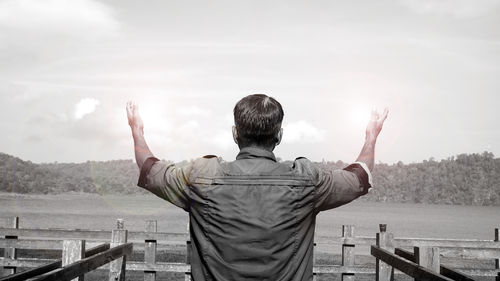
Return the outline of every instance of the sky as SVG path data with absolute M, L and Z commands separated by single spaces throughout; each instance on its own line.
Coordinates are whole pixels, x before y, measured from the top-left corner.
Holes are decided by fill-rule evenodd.
M 285 110 L 283 141 L 274 151 L 283 160 L 303 156 L 315 161 L 355 161 L 364 141 L 364 130 L 372 109 L 389 108 L 390 112 L 377 143 L 376 162 L 419 162 L 432 157 L 437 160 L 463 153 L 491 152 L 500 157 L 499 105 L 500 73 L 500 0 L 455 0 L 251 1 L 196 1 L 0 0 L 0 151 L 34 162 L 83 162 L 89 160 L 133 159 L 133 143 L 126 118 L 125 105 L 128 100 L 136 100 L 145 123 L 145 137 L 156 157 L 178 161 L 214 154 L 229 160 L 235 159 L 238 149 L 231 138 L 232 110 L 238 100 L 249 94 L 262 93 L 275 97 Z

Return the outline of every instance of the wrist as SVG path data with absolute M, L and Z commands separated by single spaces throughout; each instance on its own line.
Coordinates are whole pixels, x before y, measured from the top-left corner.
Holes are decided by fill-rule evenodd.
M 376 143 L 377 137 L 377 136 L 373 134 L 367 133 L 365 137 L 365 142 Z
M 138 136 L 142 136 L 144 135 L 143 128 L 141 127 L 135 126 L 131 126 L 132 135 L 135 137 Z

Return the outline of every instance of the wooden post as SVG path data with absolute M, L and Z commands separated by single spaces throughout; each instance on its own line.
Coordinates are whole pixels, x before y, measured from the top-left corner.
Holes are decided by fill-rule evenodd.
M 316 242 L 313 242 L 313 281 L 317 281 L 317 275 L 314 271 L 314 267 L 316 264 Z
M 110 263 L 109 281 L 125 281 L 126 265 L 126 256 L 121 257 L 115 260 Z M 113 230 L 111 240 L 110 247 L 112 248 L 127 242 L 127 231 L 124 227 L 124 221 L 121 219 L 117 219 L 117 229 Z
M 388 250 L 393 251 L 393 234 L 386 232 L 387 224 L 379 224 L 380 232 L 376 234 L 376 245 L 381 248 Z M 393 267 L 382 261 L 376 258 L 376 281 L 388 281 L 393 280 L 394 276 L 394 271 Z
M 190 265 L 191 263 L 191 248 L 190 229 L 190 223 L 188 220 L 187 227 L 186 248 L 186 264 Z M 189 272 L 185 272 L 185 276 L 184 280 L 187 281 L 191 281 L 191 273 Z
M 157 245 L 157 240 L 153 239 L 149 239 L 145 241 L 144 260 L 147 266 L 148 265 L 153 265 L 156 263 Z M 150 220 L 146 222 L 146 232 L 151 233 L 156 233 L 157 231 L 157 221 L 155 220 Z M 147 281 L 156 281 L 156 271 L 148 270 L 144 272 L 144 280 Z
M 354 235 L 354 225 L 342 225 L 342 237 L 344 238 L 344 242 L 342 246 L 342 265 L 352 267 L 355 263 L 355 244 L 353 243 Z M 355 280 L 355 275 L 352 273 L 342 273 L 342 281 L 351 281 Z
M 495 228 L 495 234 L 494 241 L 496 242 L 500 242 L 500 236 L 499 231 L 500 233 L 500 228 Z M 500 261 L 499 259 L 495 259 L 495 269 L 500 269 Z
M 63 267 L 85 258 L 85 240 L 64 240 L 63 242 L 62 259 L 62 265 Z M 71 280 L 73 281 L 84 281 L 84 275 L 82 275 L 77 278 L 73 279 Z
M 9 217 L 11 218 L 6 218 L 6 228 L 11 228 L 18 229 L 19 227 L 19 217 Z M 16 259 L 17 257 L 17 252 L 15 248 L 5 248 L 4 251 L 4 257 L 10 259 Z M 3 268 L 3 274 L 1 275 L 0 276 L 5 276 L 13 274 L 17 273 L 16 272 L 16 267 L 6 266 L 4 267 Z M 16 239 L 19 237 L 15 236 L 5 236 L 5 239 Z
M 440 261 L 439 248 L 437 247 L 414 247 L 414 252 L 415 262 L 419 265 L 431 270 L 437 273 L 438 275 L 440 272 Z M 415 280 L 420 280 L 416 278 Z

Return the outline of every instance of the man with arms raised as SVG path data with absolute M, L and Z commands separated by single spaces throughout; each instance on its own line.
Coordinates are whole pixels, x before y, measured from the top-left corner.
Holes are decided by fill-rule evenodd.
M 182 165 L 161 161 L 154 157 L 146 143 L 143 132 L 143 124 L 136 105 L 129 102 L 127 106 L 127 114 L 134 141 L 136 161 L 140 169 L 139 186 L 189 212 L 192 254 L 191 266 L 192 280 L 312 280 L 313 254 L 313 241 L 316 215 L 320 212 L 343 205 L 367 193 L 371 185 L 371 171 L 374 165 L 374 151 L 377 137 L 388 114 L 386 109 L 381 116 L 374 111 L 367 127 L 365 143 L 356 162 L 341 170 L 320 168 L 305 158 L 297 158 L 292 165 L 277 162 L 272 150 L 281 142 L 283 131 L 281 127 L 284 114 L 282 107 L 274 98 L 258 94 L 248 96 L 240 100 L 234 108 L 233 138 L 240 150 L 234 162 L 225 162 L 214 156 L 206 156 Z

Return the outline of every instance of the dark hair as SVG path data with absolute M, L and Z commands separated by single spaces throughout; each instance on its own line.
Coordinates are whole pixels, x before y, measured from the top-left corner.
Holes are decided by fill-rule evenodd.
M 234 109 L 234 114 L 235 126 L 238 133 L 237 141 L 240 148 L 243 147 L 255 145 L 265 147 L 274 147 L 278 141 L 277 137 L 280 130 L 284 114 L 281 104 L 273 98 L 263 94 L 253 94 L 245 97 L 238 102 Z

